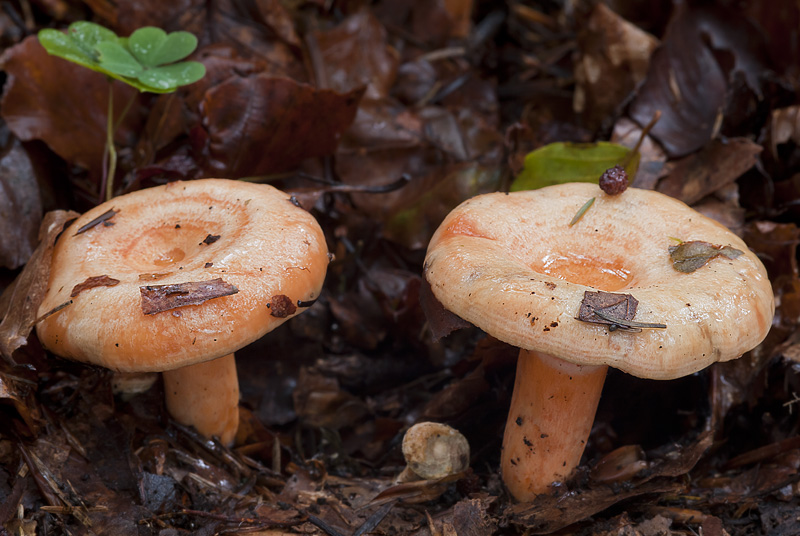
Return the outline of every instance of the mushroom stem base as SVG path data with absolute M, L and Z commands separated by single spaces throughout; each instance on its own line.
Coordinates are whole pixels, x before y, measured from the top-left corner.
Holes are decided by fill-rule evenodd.
M 503 479 L 507 488 L 516 499 L 523 502 L 533 500 L 537 494 L 547 493 L 552 482 L 563 481 L 579 463 L 592 427 L 608 366 L 587 366 L 573 364 L 547 354 L 520 349 L 513 395 L 504 436 L 501 464 Z
M 239 421 L 239 387 L 234 354 L 229 354 L 217 359 L 172 370 L 163 372 L 166 406 L 171 416 L 181 424 L 194 427 L 205 437 L 218 437 L 222 443 L 229 446 L 234 441 Z

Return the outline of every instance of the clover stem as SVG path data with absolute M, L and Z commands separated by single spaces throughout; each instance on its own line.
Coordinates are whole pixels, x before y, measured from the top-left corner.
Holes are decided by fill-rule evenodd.
M 116 170 L 117 155 L 114 143 L 113 96 L 113 83 L 109 82 L 109 91 L 108 104 L 107 121 L 106 144 L 105 149 L 107 160 L 105 196 L 105 201 L 110 200 L 113 196 L 114 178 Z
M 533 500 L 537 494 L 547 493 L 552 483 L 565 480 L 579 463 L 591 429 L 607 371 L 607 366 L 587 366 L 573 364 L 547 354 L 520 349 L 514 389 L 504 436 L 501 460 L 502 476 L 507 488 L 516 499 L 524 502 Z

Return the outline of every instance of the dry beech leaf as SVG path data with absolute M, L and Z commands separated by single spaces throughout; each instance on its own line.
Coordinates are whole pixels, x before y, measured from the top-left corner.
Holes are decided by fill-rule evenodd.
M 434 342 L 438 341 L 445 337 L 454 331 L 471 327 L 472 325 L 445 308 L 433 293 L 427 280 L 423 278 L 419 297 L 421 306 L 423 310 Z
M 69 296 L 73 298 L 85 290 L 103 286 L 114 286 L 119 284 L 120 280 L 112 278 L 106 275 L 102 275 L 98 276 L 93 276 L 88 278 L 83 282 L 76 285 Z
M 292 169 L 306 158 L 333 154 L 343 133 L 353 121 L 364 89 L 360 88 L 343 94 L 298 83 L 290 79 L 273 77 L 262 73 L 251 76 L 233 76 L 206 91 L 201 107 L 204 122 L 208 131 L 206 171 L 220 177 L 235 177 L 276 173 Z
M 670 171 L 658 184 L 655 190 L 680 200 L 692 206 L 706 196 L 733 182 L 755 164 L 762 150 L 761 146 L 745 138 L 730 138 L 725 141 L 713 140 L 701 150 L 667 165 Z
M 94 177 L 99 177 L 102 167 L 106 130 L 109 83 L 104 75 L 87 69 L 77 68 L 72 63 L 48 54 L 38 41 L 34 34 L 13 47 L 5 49 L 2 59 L 3 69 L 9 74 L 2 100 L 2 115 L 12 132 L 22 141 L 42 140 L 57 154 L 70 163 L 88 170 Z M 136 89 L 121 83 L 114 83 L 114 117 L 121 117 L 126 103 L 136 96 Z M 114 134 L 120 141 L 131 133 L 140 118 L 134 105 Z
M 42 217 L 42 202 L 34 168 L 34 160 L 23 147 L 20 141 L 10 135 L 5 143 L 0 144 L 0 267 L 15 269 L 25 264 L 32 254 L 37 244 L 37 233 Z
M 610 325 L 615 323 L 599 316 L 595 313 L 598 309 L 603 311 L 606 315 L 624 321 L 632 321 L 636 313 L 638 302 L 632 295 L 628 294 L 609 293 L 602 291 L 585 291 L 583 299 L 581 303 L 577 319 L 586 322 L 596 323 Z
M 678 271 L 684 273 L 689 273 L 693 272 L 707 263 L 712 259 L 722 255 L 730 259 L 735 259 L 742 255 L 742 251 L 730 246 L 724 246 L 716 245 L 703 241 L 688 241 L 676 246 L 670 246 L 669 251 L 673 266 Z
M 177 284 L 146 286 L 140 287 L 142 310 L 145 315 L 150 315 L 190 305 L 197 305 L 211 299 L 238 293 L 238 288 L 223 281 L 220 277 L 212 280 L 197 282 L 190 282 Z
M 0 352 L 6 359 L 11 360 L 11 355 L 16 349 L 25 344 L 36 319 L 38 308 L 43 298 L 49 278 L 51 257 L 56 238 L 64 228 L 67 222 L 78 217 L 77 213 L 70 211 L 54 211 L 46 214 L 39 231 L 39 245 L 18 277 L 5 291 L 0 298 Z

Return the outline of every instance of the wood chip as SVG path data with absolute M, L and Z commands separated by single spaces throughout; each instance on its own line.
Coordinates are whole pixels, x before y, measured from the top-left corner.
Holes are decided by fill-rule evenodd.
M 75 285 L 71 292 L 70 297 L 74 298 L 83 291 L 94 288 L 104 286 L 115 286 L 121 281 L 105 275 L 88 277 L 84 282 Z
M 212 244 L 217 241 L 221 238 L 221 235 L 214 235 L 208 234 L 207 236 L 200 245 L 204 244 L 208 245 Z
M 271 302 L 267 305 L 271 311 L 271 316 L 279 318 L 285 318 L 295 313 L 297 308 L 290 298 L 285 295 L 276 295 L 271 297 Z
M 142 309 L 145 315 L 150 315 L 190 305 L 197 305 L 211 299 L 238 293 L 238 288 L 223 281 L 220 277 L 212 280 L 197 282 L 191 282 L 167 285 L 157 285 L 140 287 Z

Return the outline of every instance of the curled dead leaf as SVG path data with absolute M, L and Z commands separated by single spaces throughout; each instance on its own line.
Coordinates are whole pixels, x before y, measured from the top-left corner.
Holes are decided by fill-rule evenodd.
M 670 246 L 669 251 L 673 266 L 678 271 L 684 273 L 691 273 L 703 266 L 711 260 L 719 256 L 724 256 L 730 259 L 735 259 L 742 255 L 742 251 L 730 246 L 724 246 L 716 245 L 703 241 L 688 241 L 676 246 Z

